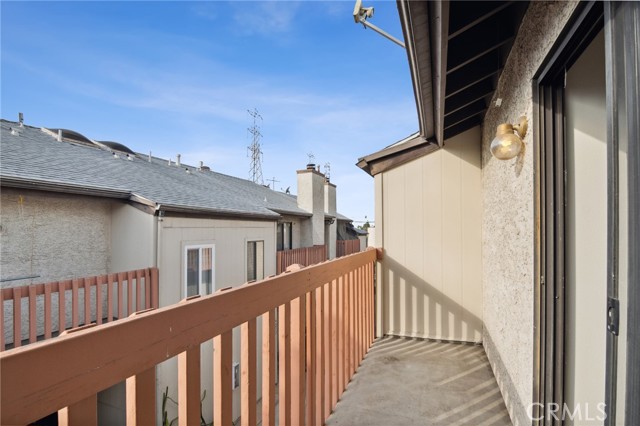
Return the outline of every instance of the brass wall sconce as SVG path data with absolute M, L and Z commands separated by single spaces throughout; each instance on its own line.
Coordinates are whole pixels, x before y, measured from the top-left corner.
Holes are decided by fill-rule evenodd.
M 522 139 L 525 137 L 528 127 L 528 119 L 523 115 L 519 120 L 517 124 L 507 124 L 509 123 L 500 124 L 497 128 L 496 135 L 490 146 L 490 150 L 493 156 L 500 160 L 509 160 L 515 158 L 521 151 L 524 144 Z

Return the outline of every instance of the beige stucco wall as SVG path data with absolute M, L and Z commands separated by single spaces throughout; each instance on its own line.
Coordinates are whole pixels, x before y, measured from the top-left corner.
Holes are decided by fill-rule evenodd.
M 0 285 L 4 288 L 106 273 L 110 266 L 111 201 L 93 197 L 77 196 L 16 189 L 2 188 L 1 199 L 1 228 L 0 233 L 1 251 L 0 262 L 2 279 L 20 276 L 39 275 L 38 278 L 5 282 Z
M 482 278 L 484 298 L 484 345 L 514 424 L 531 424 L 525 410 L 532 401 L 533 393 L 534 231 L 534 203 L 532 130 L 525 136 L 525 151 L 516 160 L 504 162 L 495 159 L 490 155 L 489 147 L 498 124 L 515 121 L 522 113 L 532 120 L 532 78 L 568 20 L 577 3 L 563 1 L 559 2 L 531 2 L 500 79 L 494 98 L 483 123 L 482 146 L 482 217 L 483 253 Z M 496 98 L 502 98 L 502 107 L 494 107 Z
M 6 288 L 102 274 L 109 272 L 111 260 L 110 251 L 112 201 L 90 197 L 3 188 L 1 193 L 0 267 L 0 272 L 3 279 L 35 275 L 39 276 L 32 279 L 14 280 L 0 283 L 1 288 Z M 13 343 L 13 302 L 4 302 L 5 342 Z M 26 298 L 22 304 L 22 339 L 28 338 L 28 306 Z M 67 325 L 71 320 L 71 292 L 67 291 Z M 44 333 L 44 318 L 40 317 L 36 328 L 38 336 Z M 58 316 L 53 314 L 52 327 L 54 332 L 58 330 Z M 38 298 L 36 307 L 40 313 L 44 310 L 43 298 Z M 52 304 L 53 313 L 58 311 L 58 301 L 54 298 Z M 84 317 L 84 305 L 80 305 L 80 317 Z M 79 296 L 84 298 L 84 290 L 79 290 Z
M 445 148 L 376 176 L 376 225 L 378 242 L 384 249 L 381 273 L 382 290 L 381 325 L 384 334 L 479 342 L 482 335 L 481 238 L 481 208 L 480 129 L 474 128 L 448 141 Z
M 216 289 L 241 285 L 246 282 L 246 251 L 247 241 L 264 240 L 265 277 L 276 273 L 275 248 L 276 222 L 177 218 L 165 217 L 158 224 L 158 243 L 159 248 L 158 265 L 160 272 L 160 307 L 179 302 L 184 296 L 183 262 L 185 245 L 206 244 L 215 244 L 214 272 Z M 203 404 L 203 416 L 210 422 L 212 418 L 212 362 L 213 349 L 211 341 L 201 345 L 201 386 L 207 393 L 207 398 Z M 157 409 L 160 417 L 162 391 L 169 385 L 169 395 L 177 401 L 177 358 L 173 358 L 157 367 Z M 233 355 L 233 362 L 240 362 L 240 336 L 239 329 L 235 329 L 233 335 L 234 342 Z M 240 388 L 233 391 L 234 407 L 233 419 L 237 419 L 240 414 Z M 170 419 L 177 416 L 177 408 L 169 402 L 168 410 Z M 262 348 L 259 336 L 257 348 Z M 262 389 L 258 375 L 258 389 Z M 260 368 L 260 357 L 258 357 L 258 368 Z M 260 321 L 258 325 L 260 331 Z

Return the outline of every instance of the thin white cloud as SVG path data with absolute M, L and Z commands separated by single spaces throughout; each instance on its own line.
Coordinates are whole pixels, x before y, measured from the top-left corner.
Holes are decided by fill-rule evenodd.
M 235 24 L 235 28 L 238 33 L 246 35 L 256 35 L 267 36 L 280 35 L 291 31 L 300 7 L 300 3 L 293 1 L 262 1 L 258 2 L 238 2 L 233 4 L 234 11 L 233 18 Z

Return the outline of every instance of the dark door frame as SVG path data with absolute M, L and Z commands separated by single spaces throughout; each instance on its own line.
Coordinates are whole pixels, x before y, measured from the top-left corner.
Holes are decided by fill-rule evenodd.
M 602 2 L 589 1 L 580 3 L 533 79 L 533 101 L 535 213 L 536 217 L 535 241 L 534 352 L 534 389 L 533 422 L 537 425 L 562 425 L 562 420 L 545 415 L 547 408 L 554 406 L 563 407 L 564 400 L 565 328 L 565 222 L 566 197 L 565 128 L 564 93 L 566 72 L 604 27 Z
M 564 88 L 566 71 L 583 52 L 600 30 L 605 29 L 606 86 L 607 106 L 607 284 L 608 307 L 615 306 L 619 297 L 626 297 L 627 317 L 626 342 L 626 376 L 618 378 L 625 381 L 625 395 L 617 395 L 617 333 L 607 332 L 605 399 L 607 414 L 605 425 L 616 425 L 616 397 L 625 399 L 624 424 L 640 425 L 640 219 L 640 103 L 640 2 L 603 2 L 586 1 L 579 4 L 572 17 L 533 79 L 534 123 L 535 246 L 534 375 L 534 401 L 541 410 L 553 403 L 562 405 L 564 401 L 564 306 L 565 300 L 564 277 L 565 183 L 565 153 Z M 628 201 L 628 236 L 627 258 L 628 294 L 618 295 L 619 191 L 626 191 Z M 619 152 L 618 140 L 619 131 L 627 134 L 627 185 L 619 188 L 618 171 Z M 625 105 L 624 129 L 619 129 L 618 105 Z M 560 420 L 544 418 L 533 423 L 537 425 L 563 424 Z M 534 418 L 544 417 L 544 411 L 534 412 Z

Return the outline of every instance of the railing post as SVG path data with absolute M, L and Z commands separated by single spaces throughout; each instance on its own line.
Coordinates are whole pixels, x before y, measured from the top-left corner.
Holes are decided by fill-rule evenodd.
M 152 291 L 151 290 L 152 299 L 152 307 L 154 308 L 158 308 L 159 306 L 159 285 L 158 268 L 155 267 L 151 269 Z
M 58 426 L 92 426 L 97 425 L 97 395 L 94 394 L 70 406 L 62 408 L 58 412 Z

